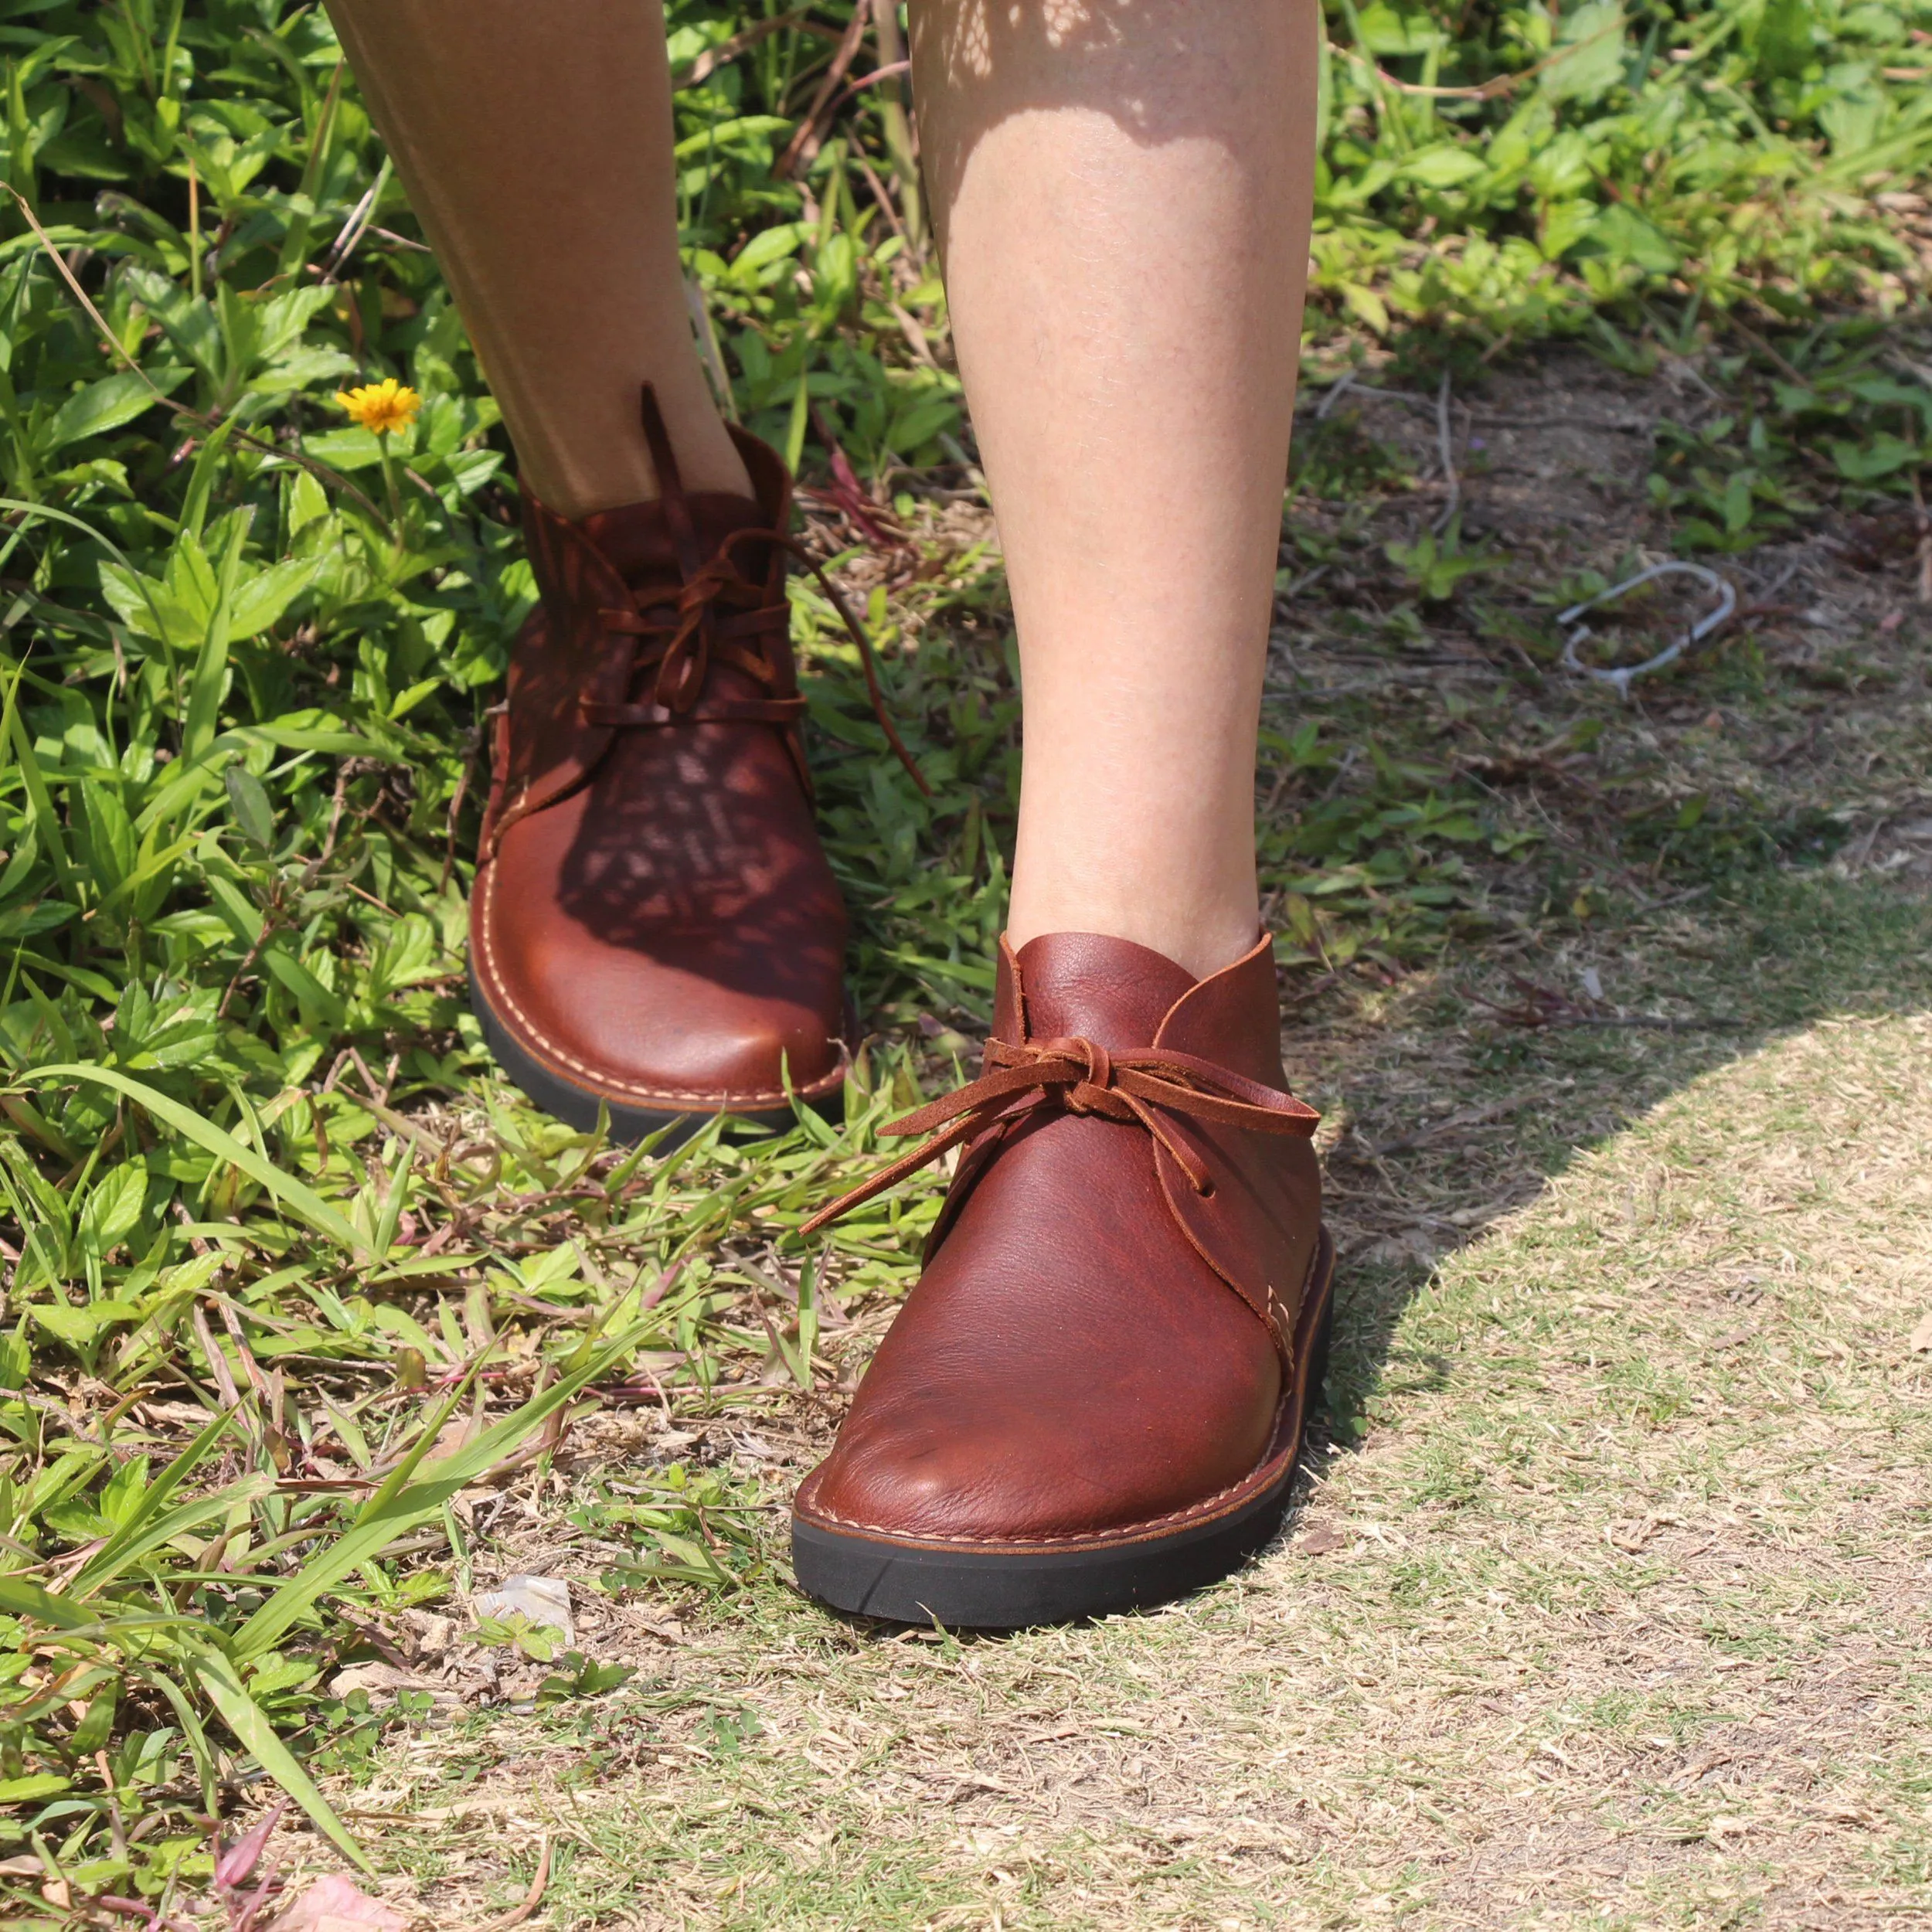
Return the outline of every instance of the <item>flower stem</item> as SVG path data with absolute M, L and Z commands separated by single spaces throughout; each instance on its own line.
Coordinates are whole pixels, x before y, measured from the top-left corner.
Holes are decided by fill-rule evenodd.
M 391 515 L 391 533 L 400 556 L 404 543 L 403 515 L 389 433 L 379 432 L 377 437 L 383 474 Z

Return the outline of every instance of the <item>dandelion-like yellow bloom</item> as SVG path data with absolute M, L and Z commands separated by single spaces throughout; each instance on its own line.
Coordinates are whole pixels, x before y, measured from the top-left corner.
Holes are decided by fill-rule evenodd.
M 336 393 L 335 400 L 358 424 L 382 437 L 411 425 L 421 407 L 422 398 L 417 392 L 392 377 L 378 383 Z

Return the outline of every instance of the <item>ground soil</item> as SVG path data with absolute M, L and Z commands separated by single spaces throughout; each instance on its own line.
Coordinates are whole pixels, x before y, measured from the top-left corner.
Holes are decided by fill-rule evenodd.
M 1635 378 L 1570 350 L 1490 374 L 1467 395 L 1336 398 L 1386 476 L 1373 501 L 1298 498 L 1290 526 L 1338 547 L 1321 577 L 1284 598 L 1272 658 L 1268 716 L 1417 747 L 1575 866 L 1577 903 L 1551 910 L 1548 866 L 1476 861 L 1484 917 L 1427 964 L 1290 975 L 1285 1051 L 1298 1088 L 1324 1108 L 1330 1219 L 1342 1250 L 1338 1358 L 1294 1512 L 1281 1540 L 1240 1578 L 1160 1614 L 989 1640 L 874 1629 L 825 1616 L 774 1577 L 732 1598 L 668 1596 L 602 1607 L 553 1488 L 517 1493 L 485 1521 L 478 1576 L 543 1568 L 576 1581 L 583 1648 L 638 1666 L 624 1690 L 537 1712 L 480 1708 L 460 1632 L 437 1634 L 446 1708 L 331 1792 L 386 1866 L 390 1896 L 437 1925 L 477 1924 L 517 1904 L 547 1843 L 550 1874 L 534 1923 L 663 1927 L 1815 1926 L 1843 1932 L 1932 1913 L 1932 906 L 1927 621 L 1913 543 L 1838 522 L 1721 560 L 1747 612 L 1683 669 L 1617 697 L 1509 641 L 1549 621 L 1568 577 L 1666 553 L 1642 488 L 1656 422 L 1713 406 L 1692 364 Z M 586 1437 L 606 1464 L 713 1456 L 786 1485 L 822 1447 L 835 1416 L 779 1393 L 756 1420 L 627 1416 Z M 1611 833 L 1642 802 L 1696 795 L 1830 828 L 1829 847 L 1694 868 L 1635 859 Z M 1464 596 L 1390 629 L 1406 592 L 1384 551 L 1441 514 L 1444 420 L 1463 529 L 1509 560 L 1489 594 L 1517 634 Z M 891 1308 L 860 1304 L 836 1341 L 855 1372 Z M 285 1869 L 326 1862 L 284 1830 Z M 1277 814 L 1308 802 L 1292 784 L 1264 792 Z

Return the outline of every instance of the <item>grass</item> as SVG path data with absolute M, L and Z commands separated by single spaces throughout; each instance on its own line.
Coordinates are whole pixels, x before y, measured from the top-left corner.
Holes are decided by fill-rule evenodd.
M 990 1639 L 877 1634 L 822 1616 L 774 1580 L 680 1628 L 631 1638 L 638 1677 L 602 1704 L 398 1736 L 371 1758 L 354 1804 L 422 1822 L 400 1894 L 478 1917 L 516 1897 L 546 1832 L 559 1849 L 549 1900 L 558 1924 L 1107 1927 L 1875 1925 L 1924 1910 L 1932 1879 L 1926 1804 L 1923 1485 L 1932 1361 L 1912 1343 L 1932 1304 L 1932 1196 L 1926 1185 L 1932 912 L 1883 881 L 1773 878 L 1717 912 L 1679 912 L 1614 950 L 1648 995 L 1685 977 L 1698 995 L 1752 998 L 1744 1034 L 1539 1037 L 1534 1077 L 1553 1094 L 1533 1121 L 1467 1124 L 1386 1164 L 1330 1145 L 1351 1247 L 1333 1414 L 1287 1537 L 1240 1580 L 1155 1616 Z M 1300 1049 L 1352 1098 L 1364 1132 L 1415 1114 L 1419 1073 L 1461 1114 L 1522 1084 L 1513 1034 L 1420 975 L 1380 1015 L 1347 1014 Z M 1427 1260 L 1387 1237 L 1449 1174 L 1521 1195 Z
M 509 638 L 532 594 L 518 553 L 494 408 L 323 19 L 278 0 L 11 5 L 2 19 L 7 182 L 19 200 L 0 229 L 0 1883 L 12 1914 L 104 1923 L 102 1896 L 206 1898 L 212 1821 L 255 1816 L 267 1791 L 289 1792 L 277 1857 L 297 1866 L 331 1838 L 442 1900 L 505 1906 L 533 1869 L 534 1837 L 390 1831 L 444 1787 L 407 1767 L 473 1768 L 478 1802 L 553 1833 L 556 1922 L 631 1910 L 749 1918 L 1185 1920 L 1243 1889 L 1223 1884 L 1246 1854 L 1121 1794 L 1175 1787 L 1178 1737 L 1274 1789 L 1252 1741 L 1287 1721 L 1267 1700 L 1260 1584 L 1168 1618 L 1005 1648 L 876 1645 L 797 1604 L 784 1583 L 775 1524 L 908 1277 L 931 1195 L 878 1205 L 808 1256 L 791 1233 L 910 1091 L 951 1079 L 987 1016 L 1018 770 L 1016 686 L 1008 611 L 950 369 L 944 298 L 890 94 L 870 88 L 812 119 L 845 9 L 756 36 L 739 11 L 674 5 L 688 264 L 742 418 L 801 461 L 809 537 L 869 607 L 897 713 L 937 795 L 929 804 L 882 756 L 856 665 L 815 593 L 794 588 L 833 862 L 855 913 L 862 1105 L 760 1144 L 712 1132 L 674 1155 L 613 1149 L 545 1121 L 488 1066 L 462 998 L 462 903 L 482 787 L 481 727 Z M 1651 1417 L 1658 1429 L 1709 1400 L 1686 1343 L 1606 1357 L 1603 1386 L 1518 1390 L 1522 1443 L 1444 1407 L 1481 1323 L 1428 1328 L 1407 1299 L 1441 1255 L 1586 1144 L 1765 1032 L 1860 1002 L 1900 1012 L 1925 950 L 1921 472 L 1932 423 L 1912 311 L 1927 277 L 1925 30 L 1910 8 L 1737 7 L 1427 12 L 1342 5 L 1330 19 L 1311 336 L 1263 745 L 1263 869 L 1303 1083 L 1328 1107 L 1332 1202 L 1356 1285 L 1335 1439 L 1362 1452 L 1338 1467 L 1401 1466 L 1373 1507 L 1391 1538 L 1403 1510 L 1492 1521 L 1495 1468 L 1546 1468 L 1538 1430 Z M 1744 617 L 1637 702 L 1571 679 L 1555 611 L 1673 551 L 1715 561 L 1743 592 Z M 1090 1757 L 1109 1797 L 1052 1831 L 998 1784 L 972 1784 L 986 1671 L 1072 1781 Z M 1308 1626 L 1336 1655 L 1418 1626 L 1456 1563 L 1358 1536 L 1330 1571 L 1352 1577 L 1356 1621 Z M 476 1642 L 473 1590 L 520 1568 L 571 1579 L 580 1648 L 571 1658 L 500 1624 Z M 1355 1848 L 1311 1861 L 1345 1911 L 1349 1872 L 1406 1894 L 1374 1835 L 1376 1803 L 1411 1816 L 1398 1736 L 1335 1815 L 1360 1812 Z M 328 399 L 350 379 L 393 374 L 428 400 L 394 465 Z M 1601 628 L 1613 660 L 1649 655 L 1681 607 L 1635 600 Z M 1547 1379 L 1552 1340 L 1515 1308 L 1516 1373 Z M 906 1821 L 935 1765 L 958 1832 Z M 1056 1671 L 1123 1687 L 1087 1723 Z M 1206 1672 L 1230 1631 L 1253 1683 Z

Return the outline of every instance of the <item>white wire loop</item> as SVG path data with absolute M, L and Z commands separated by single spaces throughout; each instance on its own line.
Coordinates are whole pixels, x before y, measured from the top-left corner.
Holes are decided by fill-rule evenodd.
M 1576 626 L 1566 638 L 1560 663 L 1570 672 L 1612 687 L 1628 702 L 1632 681 L 1674 662 L 1685 650 L 1702 641 L 1733 614 L 1737 600 L 1734 586 L 1716 572 L 1702 565 L 1674 560 L 1658 563 L 1561 612 L 1555 620 L 1559 627 Z M 1580 646 L 1594 634 L 1590 627 L 1577 622 L 1587 611 L 1616 600 L 1645 583 L 1673 573 L 1694 576 L 1717 594 L 1719 601 L 1683 636 L 1648 660 L 1634 665 L 1605 669 L 1585 665 L 1577 655 Z

